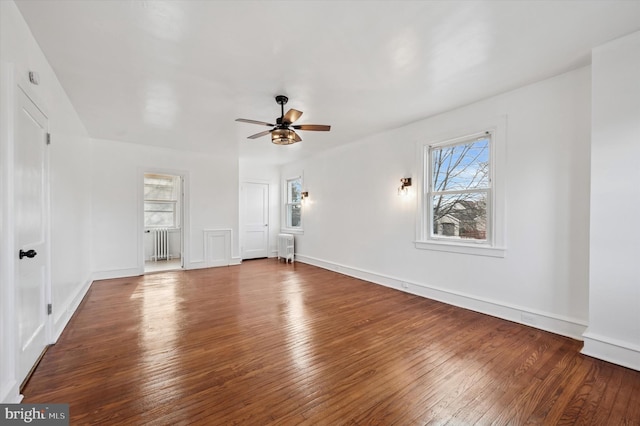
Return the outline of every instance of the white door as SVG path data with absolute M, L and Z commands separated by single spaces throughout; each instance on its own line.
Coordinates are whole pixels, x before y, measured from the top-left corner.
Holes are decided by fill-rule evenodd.
M 47 118 L 25 94 L 19 87 L 16 91 L 17 100 L 14 145 L 15 163 L 15 221 L 16 303 L 18 319 L 18 330 L 20 347 L 18 371 L 20 381 L 23 381 L 46 347 L 47 341 L 47 258 L 48 238 L 47 233 L 48 211 L 47 207 L 48 197 L 47 183 L 48 167 L 46 148 Z
M 261 183 L 251 183 L 247 182 L 242 184 L 241 188 L 242 206 L 242 222 L 243 234 L 242 259 L 248 259 L 261 258 L 268 257 L 269 233 L 269 185 Z

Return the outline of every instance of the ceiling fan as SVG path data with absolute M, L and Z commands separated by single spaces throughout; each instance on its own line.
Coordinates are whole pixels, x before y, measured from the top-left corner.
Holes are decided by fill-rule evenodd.
M 276 102 L 281 106 L 281 116 L 277 118 L 275 124 L 254 120 L 238 118 L 235 121 L 274 127 L 270 130 L 268 130 L 249 136 L 248 139 L 255 139 L 266 135 L 271 134 L 272 143 L 280 145 L 288 145 L 298 142 L 302 140 L 298 134 L 293 130 L 324 131 L 329 131 L 331 126 L 327 125 L 307 124 L 303 124 L 293 125 L 294 122 L 299 119 L 303 112 L 294 109 L 290 109 L 284 114 L 284 105 L 288 102 L 288 98 L 282 94 L 275 97 Z

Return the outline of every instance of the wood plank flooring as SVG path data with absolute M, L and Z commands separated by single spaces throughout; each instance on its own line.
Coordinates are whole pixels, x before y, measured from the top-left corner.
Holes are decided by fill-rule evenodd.
M 88 294 L 56 345 L 49 349 L 24 390 L 25 403 L 70 403 L 71 424 L 130 425 L 291 425 L 470 425 L 581 424 L 604 425 L 640 425 L 640 372 L 580 355 L 581 342 L 372 284 L 301 263 L 287 264 L 271 259 L 244 262 L 241 266 L 175 272 L 94 282 Z

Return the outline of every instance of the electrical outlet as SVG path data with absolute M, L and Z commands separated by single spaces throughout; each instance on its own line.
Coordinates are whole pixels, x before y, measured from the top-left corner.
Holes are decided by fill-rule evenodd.
M 535 325 L 536 323 L 536 319 L 534 315 L 522 312 L 521 315 L 521 321 L 526 324 Z
M 401 285 L 402 288 L 407 289 L 408 287 L 408 283 L 406 282 L 402 282 Z

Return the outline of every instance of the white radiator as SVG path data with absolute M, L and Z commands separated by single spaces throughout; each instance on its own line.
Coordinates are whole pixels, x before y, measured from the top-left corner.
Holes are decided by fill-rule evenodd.
M 171 257 L 170 253 L 169 234 L 168 229 L 164 228 L 158 228 L 151 231 L 152 234 L 153 252 L 151 259 L 156 261 L 161 260 L 167 260 Z
M 294 260 L 294 236 L 291 234 L 278 234 L 278 260 L 284 258 L 287 263 L 290 259 L 293 264 Z

